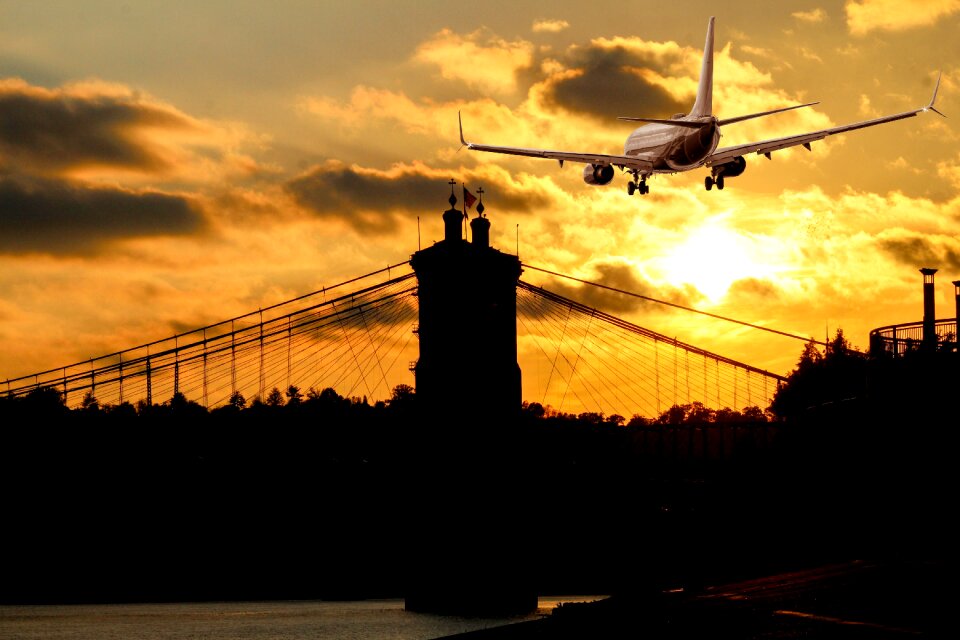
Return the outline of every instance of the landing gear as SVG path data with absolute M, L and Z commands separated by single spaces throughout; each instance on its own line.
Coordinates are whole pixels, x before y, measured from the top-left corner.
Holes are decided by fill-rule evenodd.
M 718 190 L 724 190 L 724 178 L 721 174 L 714 179 L 712 176 L 707 176 L 704 182 L 706 191 L 710 191 L 715 184 Z
M 642 177 L 634 173 L 634 179 L 637 180 L 628 182 L 627 189 L 628 195 L 632 196 L 635 192 L 639 192 L 641 196 L 649 193 L 649 187 L 646 182 L 646 176 Z

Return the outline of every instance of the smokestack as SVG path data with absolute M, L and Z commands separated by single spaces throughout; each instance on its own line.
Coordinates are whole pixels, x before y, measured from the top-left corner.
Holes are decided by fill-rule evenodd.
M 923 294 L 924 300 L 923 323 L 923 329 L 922 344 L 926 350 L 936 350 L 937 340 L 935 329 L 935 305 L 934 274 L 939 270 L 931 268 L 921 268 L 920 271 L 923 275 Z
M 955 310 L 955 324 L 954 341 L 957 346 L 958 353 L 960 350 L 960 280 L 956 280 L 951 282 L 954 286 L 955 300 L 956 309 Z

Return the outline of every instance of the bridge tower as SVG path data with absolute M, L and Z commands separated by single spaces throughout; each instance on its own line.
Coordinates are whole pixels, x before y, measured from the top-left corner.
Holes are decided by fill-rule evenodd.
M 521 374 L 517 359 L 516 287 L 521 271 L 519 258 L 490 247 L 490 221 L 483 215 L 482 188 L 476 217 L 471 220 L 472 242 L 463 238 L 465 213 L 456 208 L 457 199 L 451 191 L 450 208 L 443 213 L 445 239 L 412 255 L 411 264 L 418 280 L 420 356 L 414 369 L 421 428 L 414 430 L 411 461 L 413 480 L 407 490 L 411 526 L 408 530 L 405 607 L 412 611 L 465 615 L 510 615 L 534 612 L 539 601 L 530 567 L 536 550 L 531 533 L 531 501 L 535 494 L 522 439 L 517 432 L 522 403 Z
M 489 243 L 490 221 L 484 216 L 482 198 L 477 208 L 478 215 L 470 221 L 472 243 L 463 238 L 464 213 L 455 208 L 457 200 L 452 192 L 449 201 L 452 207 L 443 213 L 445 236 L 443 240 L 414 254 L 410 262 L 418 280 L 420 356 L 414 368 L 418 404 L 430 413 L 424 417 L 432 422 L 444 421 L 452 428 L 465 418 L 476 424 L 494 428 L 511 423 L 519 413 L 522 401 L 521 373 L 517 358 L 516 305 L 516 288 L 521 269 L 519 258 L 492 248 Z

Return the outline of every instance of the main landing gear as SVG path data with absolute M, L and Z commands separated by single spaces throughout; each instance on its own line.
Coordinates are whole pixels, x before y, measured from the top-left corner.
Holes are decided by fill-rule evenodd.
M 635 173 L 634 176 L 634 180 L 628 181 L 627 189 L 628 195 L 632 196 L 635 192 L 639 192 L 641 196 L 649 193 L 649 187 L 646 182 L 646 176 L 641 177 Z
M 720 175 L 715 178 L 711 176 L 707 176 L 705 179 L 705 190 L 710 191 L 715 184 L 718 190 L 724 190 L 724 179 L 723 175 Z

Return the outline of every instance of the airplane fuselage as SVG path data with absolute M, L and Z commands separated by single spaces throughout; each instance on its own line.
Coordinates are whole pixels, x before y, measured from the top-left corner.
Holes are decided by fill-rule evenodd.
M 718 146 L 720 138 L 719 128 L 713 118 L 698 129 L 657 123 L 644 125 L 634 130 L 628 137 L 624 145 L 624 155 L 648 159 L 653 163 L 653 171 L 657 173 L 669 173 L 688 170 L 702 166 Z

